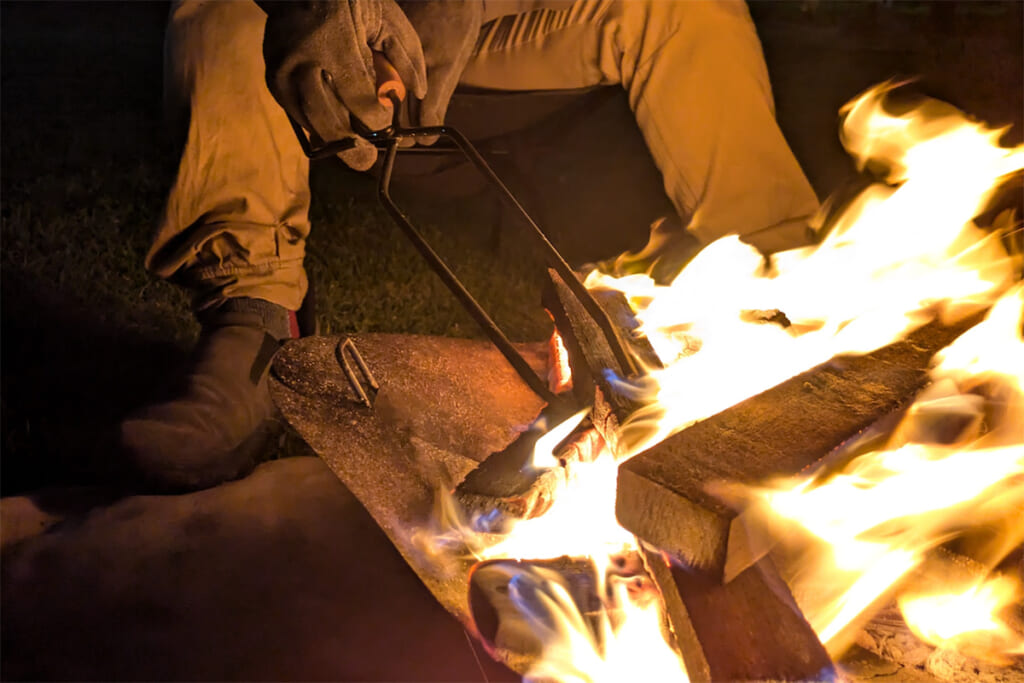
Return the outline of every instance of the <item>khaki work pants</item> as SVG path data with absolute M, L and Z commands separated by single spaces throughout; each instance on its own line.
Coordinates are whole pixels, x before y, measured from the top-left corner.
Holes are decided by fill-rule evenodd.
M 728 234 L 739 234 L 767 252 L 805 242 L 807 221 L 817 208 L 817 199 L 775 122 L 773 101 L 761 47 L 747 9 L 741 0 L 579 0 L 565 5 L 496 19 L 483 27 L 475 54 L 460 80 L 465 85 L 507 90 L 567 89 L 606 84 L 621 84 L 670 197 L 681 216 L 690 216 L 688 228 L 703 244 Z M 166 44 L 165 97 L 171 122 L 177 122 L 182 142 L 179 169 L 146 262 L 151 271 L 197 290 L 197 308 L 212 307 L 227 297 L 254 296 L 297 310 L 308 286 L 302 264 L 309 223 L 308 165 L 285 114 L 265 87 L 262 43 L 265 15 L 252 1 L 186 0 L 172 6 Z

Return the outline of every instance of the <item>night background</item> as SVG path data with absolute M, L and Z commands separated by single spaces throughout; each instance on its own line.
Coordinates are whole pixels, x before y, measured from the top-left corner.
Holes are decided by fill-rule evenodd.
M 132 487 L 115 448 L 114 431 L 121 417 L 152 398 L 181 370 L 198 332 L 184 292 L 145 273 L 141 262 L 177 162 L 161 131 L 162 42 L 168 2 L 14 2 L 0 2 L 0 212 L 2 439 L 0 490 L 6 496 L 71 484 Z M 1020 144 L 1024 117 L 1024 2 L 755 2 L 750 5 L 765 51 L 781 127 L 821 199 L 863 183 L 837 141 L 838 108 L 866 88 L 887 79 L 915 78 L 910 90 L 942 99 L 995 126 L 1013 125 L 1006 141 Z M 501 131 L 524 128 L 495 142 L 514 152 L 494 157 L 495 166 L 574 266 L 643 246 L 649 224 L 669 207 L 621 97 L 599 99 L 590 112 L 549 113 L 541 102 L 542 128 L 523 126 L 520 113 L 490 123 Z M 374 331 L 479 337 L 473 324 L 377 205 L 374 180 L 327 160 L 314 168 L 313 232 L 306 264 L 317 291 L 320 328 L 324 334 Z M 468 169 L 441 162 L 440 172 L 417 158 L 399 180 L 398 195 L 471 288 L 519 340 L 542 339 L 549 329 L 539 302 L 544 269 L 516 226 Z M 282 443 L 282 455 L 309 454 L 294 435 Z M 487 100 L 463 106 L 468 117 Z
M 123 414 L 146 400 L 178 367 L 197 333 L 185 293 L 146 274 L 141 263 L 176 162 L 161 132 L 162 35 L 167 3 L 2 3 L 2 137 L 3 493 L 10 493 L 58 482 L 102 481 L 118 473 L 109 431 Z M 821 198 L 856 183 L 855 170 L 837 142 L 838 108 L 867 87 L 889 78 L 917 77 L 915 90 L 943 99 L 994 125 L 1015 124 L 1011 137 L 1021 139 L 1023 2 L 853 3 L 754 2 L 752 6 L 772 78 L 780 125 Z M 539 143 L 528 128 L 514 164 L 499 155 L 494 164 L 574 266 L 642 246 L 650 221 L 667 211 L 667 202 L 622 100 L 613 98 L 590 114 L 570 113 Z M 381 331 L 476 336 L 475 327 L 375 203 L 374 180 L 329 161 L 314 166 L 313 232 L 307 266 L 316 285 L 323 332 Z M 524 245 L 523 234 L 467 168 L 405 183 L 414 219 L 434 236 L 459 273 L 516 337 L 533 340 L 546 334 L 546 317 L 539 306 L 540 261 Z

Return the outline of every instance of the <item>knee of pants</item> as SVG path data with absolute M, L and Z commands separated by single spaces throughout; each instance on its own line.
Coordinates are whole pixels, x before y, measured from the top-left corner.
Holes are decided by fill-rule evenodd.
M 301 259 L 304 241 L 309 231 L 308 163 L 285 113 L 272 96 L 265 84 L 262 39 L 266 16 L 251 0 L 230 2 L 186 0 L 172 6 L 166 40 L 165 90 L 171 117 L 185 117 L 178 170 L 150 248 L 148 262 L 151 269 L 161 275 L 212 270 L 264 269 Z
M 604 17 L 609 26 L 605 30 L 613 33 L 620 62 L 619 80 L 628 89 L 632 79 L 638 72 L 642 73 L 653 62 L 669 55 L 677 61 L 681 56 L 686 63 L 674 64 L 673 68 L 705 67 L 708 61 L 743 62 L 746 70 L 752 73 L 770 100 L 770 87 L 760 42 L 746 4 L 741 0 L 694 1 L 650 0 L 644 1 L 616 0 Z

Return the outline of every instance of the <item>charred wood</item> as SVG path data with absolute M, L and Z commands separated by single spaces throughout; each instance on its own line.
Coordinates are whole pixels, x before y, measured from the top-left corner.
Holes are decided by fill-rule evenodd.
M 733 581 L 724 585 L 700 572 L 692 571 L 654 551 L 646 551 L 647 564 L 661 593 L 677 645 L 692 681 L 833 680 L 835 672 L 828 654 L 803 616 L 770 560 L 766 558 L 745 570 Z
M 568 406 L 546 406 L 536 421 L 505 448 L 492 454 L 465 477 L 455 490 L 455 498 L 470 516 L 489 518 L 489 532 L 501 532 L 505 525 L 515 520 L 533 518 L 547 511 L 567 477 L 564 467 L 548 468 L 535 468 L 531 463 L 537 442 L 549 428 L 572 416 Z
M 572 461 L 592 455 L 597 446 L 592 443 L 597 435 L 589 430 L 594 425 L 600 435 L 615 434 L 617 424 L 638 407 L 612 390 L 603 373 L 610 370 L 624 376 L 626 370 L 619 365 L 600 329 L 555 271 L 549 271 L 551 285 L 545 292 L 544 301 L 568 350 L 573 382 L 573 395 L 577 400 L 547 407 L 539 420 L 506 448 L 493 454 L 463 480 L 456 489 L 456 498 L 469 513 L 480 515 L 498 511 L 493 519 L 496 531 L 507 521 L 538 516 L 547 510 L 558 488 L 565 482 L 566 473 L 557 469 L 535 469 L 529 466 L 536 441 L 551 427 L 569 418 L 578 406 L 586 406 L 595 401 L 595 390 L 606 398 L 595 403 L 601 409 L 564 441 L 567 447 L 558 455 Z M 609 290 L 596 290 L 594 296 L 629 343 L 629 350 L 648 365 L 658 364 L 657 358 L 647 341 L 629 334 L 636 324 L 628 303 L 620 292 Z
M 617 361 L 600 329 L 555 271 L 549 271 L 550 283 L 543 294 L 543 304 L 551 315 L 568 352 L 575 396 L 584 405 L 594 403 L 591 419 L 614 453 L 616 449 L 615 437 L 622 422 L 640 406 L 616 391 L 608 380 L 609 373 L 622 377 L 628 376 L 628 369 L 621 367 Z M 620 337 L 627 343 L 627 350 L 646 367 L 661 367 L 661 363 L 648 341 L 634 332 L 637 325 L 633 312 L 623 294 L 619 291 L 598 289 L 591 292 L 620 332 Z

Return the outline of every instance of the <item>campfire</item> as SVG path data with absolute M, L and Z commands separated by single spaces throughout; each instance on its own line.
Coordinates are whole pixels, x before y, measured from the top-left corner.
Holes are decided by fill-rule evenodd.
M 299 430 L 364 502 L 435 595 L 473 629 L 492 654 L 532 680 L 657 680 L 814 679 L 835 677 L 835 661 L 854 644 L 950 679 L 958 670 L 1019 672 L 1024 654 L 1021 545 L 1024 540 L 1024 298 L 1017 217 L 1009 210 L 978 226 L 998 189 L 1024 167 L 1024 147 L 1000 147 L 1002 134 L 934 100 L 898 116 L 884 107 L 892 83 L 873 88 L 843 108 L 842 142 L 860 167 L 875 170 L 880 179 L 843 207 L 830 207 L 817 245 L 765 257 L 734 237 L 710 244 L 667 286 L 640 275 L 619 278 L 593 271 L 584 281 L 625 334 L 640 373 L 621 367 L 555 273 L 545 303 L 557 327 L 548 351 L 535 357 L 548 366 L 551 389 L 584 407 L 572 417 L 550 407 L 521 434 L 493 439 L 504 453 L 529 448 L 514 474 L 434 454 L 463 448 L 451 434 L 422 435 L 437 427 L 384 379 L 377 400 L 378 426 L 359 428 L 358 455 L 330 456 L 332 434 Z M 360 468 L 389 443 L 414 455 L 423 506 L 371 503 L 373 482 Z M 287 356 L 278 371 L 285 413 L 310 410 L 291 372 L 311 360 Z M 467 434 L 487 423 L 487 406 L 507 400 L 489 392 L 462 421 Z M 370 338 L 358 341 L 375 373 L 387 363 Z M 528 424 L 540 406 L 515 398 L 523 408 L 505 422 Z M 457 384 L 437 358 L 435 380 Z M 339 419 L 335 405 L 310 420 Z M 401 351 L 405 363 L 423 341 Z M 308 357 L 330 352 L 322 343 Z

